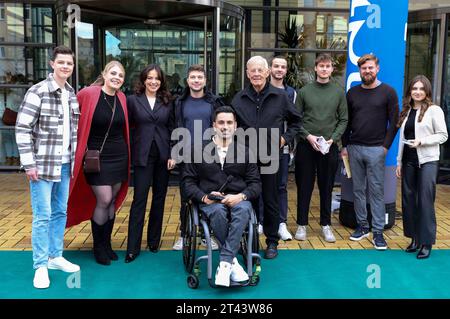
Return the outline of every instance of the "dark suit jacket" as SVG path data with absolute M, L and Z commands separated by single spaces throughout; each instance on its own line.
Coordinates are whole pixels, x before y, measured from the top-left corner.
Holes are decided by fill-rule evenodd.
M 174 124 L 174 111 L 172 101 L 166 106 L 161 99 L 157 98 L 155 104 L 154 109 L 152 110 L 145 94 L 127 96 L 127 103 L 130 126 L 135 128 L 133 137 L 132 150 L 132 164 L 138 166 L 146 166 L 152 141 L 155 141 L 160 153 L 160 157 L 161 161 L 167 161 L 170 157 L 170 139 Z
M 213 191 L 217 191 L 225 184 L 223 192 L 227 194 L 236 194 L 241 193 L 245 194 L 250 201 L 257 199 L 261 192 L 261 184 L 258 166 L 254 163 L 250 163 L 250 158 L 249 149 L 244 145 L 232 142 L 229 146 L 222 169 L 220 160 L 215 147 L 209 152 L 203 152 L 201 163 L 185 163 L 184 169 L 182 173 L 182 186 L 186 195 L 191 199 L 200 202 L 203 196 Z M 208 142 L 204 142 L 203 149 L 208 146 Z M 226 184 L 228 176 L 232 176 Z

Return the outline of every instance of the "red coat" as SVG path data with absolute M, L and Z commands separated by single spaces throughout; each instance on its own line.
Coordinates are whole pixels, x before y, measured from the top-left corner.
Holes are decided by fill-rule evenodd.
M 67 222 L 66 227 L 70 227 L 78 224 L 86 220 L 90 220 L 93 214 L 96 204 L 96 199 L 91 187 L 87 183 L 83 171 L 83 159 L 85 152 L 89 135 L 93 115 L 101 93 L 101 86 L 91 86 L 81 90 L 77 95 L 81 113 L 78 128 L 78 143 L 75 158 L 74 172 L 70 182 L 70 187 L 67 212 Z M 128 147 L 128 177 L 130 173 L 130 154 L 129 131 L 128 114 L 126 104 L 126 97 L 122 92 L 118 92 L 118 97 L 123 109 L 125 120 L 124 134 L 126 143 Z M 128 186 L 128 182 L 123 182 L 115 201 L 115 212 L 120 208 L 127 194 Z

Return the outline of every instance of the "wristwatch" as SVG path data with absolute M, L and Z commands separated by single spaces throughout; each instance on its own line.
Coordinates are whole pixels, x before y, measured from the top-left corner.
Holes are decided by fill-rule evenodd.
M 246 195 L 242 193 L 242 200 L 245 201 L 247 200 L 247 196 Z

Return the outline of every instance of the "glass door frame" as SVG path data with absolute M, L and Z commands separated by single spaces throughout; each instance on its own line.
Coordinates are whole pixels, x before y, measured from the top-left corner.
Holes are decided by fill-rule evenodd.
M 413 11 L 409 13 L 408 19 L 408 23 L 427 22 L 433 20 L 440 20 L 439 40 L 437 43 L 437 59 L 435 68 L 436 72 L 434 78 L 435 79 L 430 79 L 432 83 L 436 83 L 441 84 L 434 87 L 434 93 L 433 100 L 437 105 L 441 105 L 442 101 L 444 74 L 444 69 L 446 66 L 446 62 L 444 58 L 446 50 L 447 44 L 448 46 L 447 39 L 448 22 L 447 17 L 450 13 L 450 7 L 448 8 L 443 8 L 427 10 Z
M 206 21 L 204 27 L 205 36 L 210 31 L 212 35 L 211 59 L 208 62 L 208 54 L 205 54 L 206 69 L 211 69 L 212 71 L 210 82 L 210 88 L 214 93 L 218 92 L 219 86 L 220 56 L 220 51 L 219 47 L 220 39 L 220 21 L 221 15 L 228 15 L 239 19 L 241 26 L 244 26 L 244 10 L 240 7 L 224 1 L 208 1 L 190 0 L 189 3 L 208 7 L 208 10 L 192 15 L 188 15 L 185 17 L 196 16 L 212 17 L 212 30 L 209 31 Z M 68 0 L 61 0 L 56 7 L 57 22 L 59 31 L 57 35 L 57 44 L 63 44 L 70 45 L 74 51 L 77 58 L 78 46 L 75 28 L 68 28 L 66 22 L 67 14 L 64 10 Z M 101 67 L 103 67 L 106 59 L 105 54 L 105 41 L 104 37 L 100 37 L 98 47 Z M 126 21 L 144 22 L 142 18 L 131 16 L 121 13 L 113 13 L 110 11 L 106 14 L 117 17 L 123 17 Z M 83 16 L 83 12 L 96 13 L 100 15 L 106 15 L 102 10 L 89 8 L 83 8 L 83 2 L 73 1 L 71 3 L 79 3 L 81 10 L 81 18 Z M 79 83 L 78 78 L 78 72 L 74 72 L 72 79 L 73 87 L 77 88 Z M 106 26 L 98 25 L 94 25 L 94 33 L 96 30 L 100 33 L 104 30 Z M 242 58 L 244 55 L 244 46 L 242 42 L 240 45 Z M 205 42 L 204 53 L 208 53 L 207 42 L 205 37 Z M 178 16 L 175 18 L 181 18 L 184 16 Z M 243 83 L 243 75 L 240 82 Z M 174 1 L 167 1 L 168 4 Z

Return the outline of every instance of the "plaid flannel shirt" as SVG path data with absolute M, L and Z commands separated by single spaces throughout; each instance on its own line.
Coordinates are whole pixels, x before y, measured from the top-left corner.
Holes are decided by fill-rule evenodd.
M 48 78 L 31 87 L 27 92 L 22 103 L 19 108 L 16 125 L 16 140 L 20 156 L 21 163 L 25 170 L 36 168 L 40 179 L 51 181 L 61 181 L 61 175 L 62 158 L 63 150 L 63 107 L 61 101 L 61 90 L 53 78 L 53 74 L 49 74 Z M 69 93 L 70 125 L 71 174 L 73 175 L 74 162 L 77 143 L 77 133 L 80 111 L 77 99 L 73 89 L 67 82 L 64 87 Z

